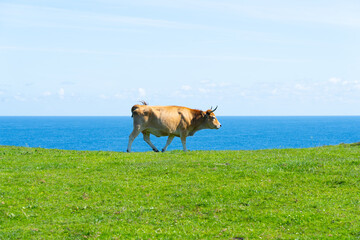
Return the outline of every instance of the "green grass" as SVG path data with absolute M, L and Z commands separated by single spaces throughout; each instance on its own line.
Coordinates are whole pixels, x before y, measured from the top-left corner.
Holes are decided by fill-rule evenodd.
M 50 150 L 37 148 L 11 147 L 6 146 L 0 147 L 0 239 L 152 239 L 341 239 L 360 239 L 360 144 L 348 145 L 344 145 L 305 149 L 295 149 L 248 151 L 174 151 L 163 153 L 122 153 L 114 152 Z

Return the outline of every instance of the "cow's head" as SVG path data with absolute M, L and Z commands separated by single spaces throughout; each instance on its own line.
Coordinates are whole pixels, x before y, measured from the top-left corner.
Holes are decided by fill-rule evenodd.
M 207 110 L 204 115 L 206 119 L 206 123 L 209 128 L 212 129 L 219 129 L 221 126 L 220 122 L 217 119 L 214 113 L 214 112 L 217 108 L 217 107 L 214 109 L 213 110 L 211 106 L 211 109 Z

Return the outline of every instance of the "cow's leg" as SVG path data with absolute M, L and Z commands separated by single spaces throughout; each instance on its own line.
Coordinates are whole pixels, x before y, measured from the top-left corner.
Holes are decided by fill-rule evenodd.
M 150 140 L 150 133 L 149 133 L 145 131 L 141 132 L 143 133 L 143 138 L 146 143 L 148 143 L 148 145 L 152 148 L 154 152 L 159 152 L 159 150 L 154 146 Z
M 167 148 L 171 143 L 175 136 L 174 135 L 170 135 L 167 140 L 166 144 L 162 150 L 162 152 L 164 152 L 168 149 Z
M 133 130 L 129 137 L 128 147 L 127 148 L 127 152 L 131 152 L 131 147 L 134 140 L 139 134 L 140 132 L 140 127 L 141 129 L 140 125 L 136 125 Z
M 181 134 L 180 137 L 183 147 L 183 151 L 186 152 L 187 151 L 186 144 L 186 136 L 187 138 L 186 134 Z

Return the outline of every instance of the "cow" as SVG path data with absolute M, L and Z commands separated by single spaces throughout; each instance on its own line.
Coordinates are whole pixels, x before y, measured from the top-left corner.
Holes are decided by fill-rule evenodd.
M 161 152 L 165 152 L 175 136 L 180 137 L 184 152 L 187 152 L 186 143 L 186 137 L 194 135 L 197 131 L 204 129 L 219 129 L 221 126 L 214 113 L 217 108 L 204 111 L 180 106 L 149 106 L 146 102 L 142 102 L 142 105 L 134 105 L 131 109 L 133 121 L 133 130 L 129 137 L 127 152 L 131 152 L 131 147 L 134 140 L 139 134 L 141 131 L 144 140 L 155 152 L 159 152 L 159 151 L 150 140 L 150 133 L 158 137 L 164 136 L 168 136 L 166 144 Z

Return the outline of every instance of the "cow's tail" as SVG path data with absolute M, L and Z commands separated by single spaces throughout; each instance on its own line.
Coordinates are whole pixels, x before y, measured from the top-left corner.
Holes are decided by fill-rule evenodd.
M 132 114 L 131 117 L 135 116 L 134 115 L 135 112 L 136 114 L 136 110 L 141 106 L 139 105 L 134 105 L 131 109 Z M 141 105 L 148 105 L 147 102 L 143 101 L 139 101 L 143 104 Z

